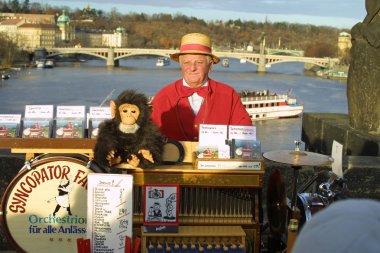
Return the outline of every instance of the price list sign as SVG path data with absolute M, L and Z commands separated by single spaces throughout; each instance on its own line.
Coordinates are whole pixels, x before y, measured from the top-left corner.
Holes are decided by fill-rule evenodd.
M 88 233 L 91 243 L 91 252 L 96 253 L 112 252 L 117 253 L 125 253 L 125 239 L 127 236 L 132 238 L 132 222 L 133 214 L 132 210 L 133 202 L 133 195 L 132 191 L 133 187 L 133 176 L 122 174 L 104 174 L 92 173 L 88 175 L 88 211 L 87 215 L 88 219 Z

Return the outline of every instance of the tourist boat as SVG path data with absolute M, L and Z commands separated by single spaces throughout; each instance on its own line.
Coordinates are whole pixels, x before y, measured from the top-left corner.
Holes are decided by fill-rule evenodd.
M 36 62 L 36 67 L 39 68 L 45 68 L 45 64 L 46 60 L 44 59 L 38 59 L 40 60 L 36 60 L 35 64 Z
M 222 60 L 222 67 L 229 67 L 229 60 L 226 58 Z
M 243 64 L 244 64 L 248 61 L 247 60 L 243 58 L 244 59 L 240 59 L 240 63 Z
M 170 65 L 170 61 L 169 58 L 164 57 L 160 57 L 157 59 L 156 66 L 160 67 Z
M 53 68 L 55 65 L 55 60 L 53 59 L 46 59 L 45 64 L 44 68 L 45 67 L 46 68 Z
M 4 73 L 2 74 L 1 75 L 1 79 L 5 80 L 10 78 L 10 75 L 5 73 Z
M 298 103 L 297 102 L 296 98 L 292 97 L 290 92 L 283 94 L 269 93 L 269 90 L 265 90 L 261 91 L 243 91 L 239 93 L 242 102 L 250 116 L 252 121 L 270 119 L 283 118 L 298 117 L 302 114 L 303 110 L 303 105 Z

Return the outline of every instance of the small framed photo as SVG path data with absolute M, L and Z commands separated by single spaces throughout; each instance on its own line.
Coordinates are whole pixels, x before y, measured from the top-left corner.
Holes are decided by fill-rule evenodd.
M 143 219 L 144 231 L 148 232 L 167 233 L 174 233 L 178 232 L 179 193 L 179 185 L 173 184 L 145 184 L 144 187 L 144 208 Z

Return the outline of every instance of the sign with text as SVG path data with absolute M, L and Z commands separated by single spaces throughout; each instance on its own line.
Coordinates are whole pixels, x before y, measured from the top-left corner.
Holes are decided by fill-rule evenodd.
M 93 119 L 93 118 L 110 119 L 111 117 L 111 112 L 110 107 L 90 107 L 89 112 L 89 117 Z
M 230 140 L 234 139 L 247 140 L 256 140 L 256 126 L 241 126 L 229 125 L 228 128 L 228 139 Z
M 33 118 L 52 119 L 53 117 L 54 109 L 53 105 L 26 105 L 25 108 L 25 118 Z
M 125 253 L 125 237 L 132 238 L 133 198 L 133 176 L 124 174 L 105 174 L 95 173 L 88 176 L 88 205 L 87 209 L 88 227 L 88 236 L 91 242 L 91 252 L 96 253 L 110 252 L 119 253 Z
M 204 124 L 200 124 L 199 135 L 199 145 L 204 146 L 212 145 L 213 146 L 225 145 L 225 141 L 227 140 L 227 125 L 220 125 Z
M 85 106 L 57 106 L 57 118 L 85 118 Z

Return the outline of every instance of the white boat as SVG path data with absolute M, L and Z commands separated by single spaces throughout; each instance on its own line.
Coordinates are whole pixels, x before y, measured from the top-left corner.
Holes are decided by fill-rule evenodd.
M 46 68 L 53 68 L 55 65 L 55 60 L 53 59 L 46 59 L 45 64 L 44 68 L 45 67 Z
M 160 57 L 157 59 L 156 66 L 160 67 L 170 65 L 170 61 L 169 58 L 164 57 Z
M 40 60 L 36 60 L 35 64 L 36 62 L 36 67 L 39 68 L 45 68 L 45 64 L 46 60 L 44 59 L 38 59 Z
M 298 103 L 297 102 L 296 98 L 292 97 L 289 92 L 286 94 L 282 94 L 270 93 L 267 89 L 262 91 L 243 91 L 239 93 L 242 102 L 250 116 L 252 121 L 270 119 L 283 118 L 298 117 L 302 114 L 303 110 L 303 105 Z
M 1 75 L 1 79 L 5 80 L 10 78 L 10 75 L 5 73 L 4 73 L 2 74 Z
M 222 67 L 229 67 L 229 59 L 226 58 L 222 60 Z
M 244 64 L 248 61 L 247 60 L 243 58 L 244 59 L 240 59 L 240 63 L 243 64 Z

